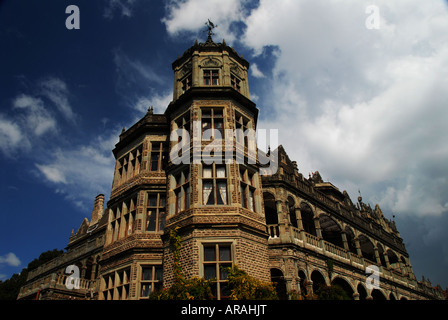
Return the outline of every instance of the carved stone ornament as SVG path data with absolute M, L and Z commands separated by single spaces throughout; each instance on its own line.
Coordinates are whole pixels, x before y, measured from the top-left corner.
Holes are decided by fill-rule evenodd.
M 220 67 L 221 65 L 220 61 L 211 57 L 207 57 L 209 58 L 202 61 L 202 66 L 205 67 Z
M 185 63 L 182 67 L 181 71 L 180 72 L 181 76 L 183 76 L 191 72 L 192 70 L 192 64 L 190 60 L 189 62 Z

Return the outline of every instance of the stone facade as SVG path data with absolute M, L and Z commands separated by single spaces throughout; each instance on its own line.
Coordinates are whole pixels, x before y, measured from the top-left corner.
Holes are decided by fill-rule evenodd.
M 65 254 L 30 272 L 26 285 L 21 289 L 18 299 L 75 299 L 130 300 L 147 299 L 150 293 L 173 284 L 173 255 L 169 242 L 169 232 L 176 227 L 181 240 L 181 266 L 186 277 L 215 278 L 214 294 L 217 299 L 225 299 L 228 295 L 225 276 L 220 267 L 236 265 L 258 279 L 276 282 L 280 298 L 285 299 L 300 295 L 312 296 L 322 285 L 340 285 L 352 299 L 444 299 L 443 291 L 415 278 L 407 251 L 394 222 L 386 219 L 378 205 L 373 209 L 359 198 L 355 205 L 347 194 L 321 178 L 318 172 L 307 178 L 300 173 L 295 162 L 290 160 L 282 146 L 273 151 L 278 169 L 270 175 L 261 175 L 259 171 L 265 167 L 251 151 L 254 142 L 242 132 L 256 129 L 258 110 L 250 98 L 247 72 L 250 64 L 224 43 L 216 43 L 209 37 L 205 43 L 196 43 L 172 64 L 174 75 L 173 100 L 163 114 L 154 114 L 150 107 L 147 114 L 128 130 L 123 130 L 113 151 L 116 161 L 110 199 L 103 209 L 104 195 L 99 195 L 95 200 L 90 221 L 86 218 L 76 233 L 72 233 Z M 78 285 L 69 289 L 67 267 L 80 269 Z M 379 279 L 378 285 L 372 288 L 369 266 L 375 266 Z

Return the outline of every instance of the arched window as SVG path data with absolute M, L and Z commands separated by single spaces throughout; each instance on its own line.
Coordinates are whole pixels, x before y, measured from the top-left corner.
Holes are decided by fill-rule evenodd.
M 300 206 L 300 210 L 302 219 L 302 224 L 305 232 L 306 232 L 312 235 L 317 236 L 314 220 L 314 216 L 313 212 L 311 208 L 307 203 L 303 202 L 302 202 Z
M 348 248 L 351 253 L 357 254 L 357 251 L 354 238 L 355 238 L 353 230 L 349 227 L 347 226 L 345 229 L 346 238 L 347 240 Z
M 359 241 L 362 254 L 363 257 L 371 262 L 376 265 L 376 260 L 374 250 L 374 246 L 373 244 L 366 236 L 362 235 L 358 237 Z
M 288 201 L 288 205 L 289 215 L 290 221 L 293 227 L 298 228 L 297 219 L 295 211 L 295 202 L 294 200 L 290 195 L 287 200 Z
M 266 224 L 270 225 L 271 224 L 278 224 L 278 216 L 274 196 L 271 194 L 266 192 L 264 193 L 263 194 L 264 204 L 265 210 Z
M 282 271 L 278 269 L 274 268 L 270 270 L 271 276 L 271 281 L 276 284 L 275 285 L 278 297 L 281 300 L 287 300 L 287 295 L 286 282 L 283 275 Z
M 338 224 L 330 217 L 327 215 L 323 214 L 319 216 L 319 221 L 322 232 L 322 236 L 324 240 L 342 248 L 343 248 L 343 245 L 341 233 L 342 231 Z

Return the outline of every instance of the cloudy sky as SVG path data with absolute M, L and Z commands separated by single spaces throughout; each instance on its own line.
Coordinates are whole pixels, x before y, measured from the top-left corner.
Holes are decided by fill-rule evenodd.
M 109 196 L 114 166 L 112 150 L 123 127 L 129 127 L 144 115 L 151 104 L 158 113 L 163 113 L 172 96 L 172 76 L 171 63 L 198 39 L 205 42 L 204 23 L 210 18 L 216 25 L 214 40 L 220 42 L 223 38 L 251 63 L 250 82 L 251 96 L 260 110 L 259 128 L 279 129 L 279 140 L 304 176 L 318 169 L 324 179 L 347 191 L 354 201 L 360 191 L 364 200 L 373 206 L 378 202 L 387 218 L 394 219 L 407 247 L 416 276 L 420 279 L 422 275 L 445 288 L 448 284 L 448 163 L 448 89 L 448 2 L 441 0 L 368 0 L 317 0 L 313 1 L 249 0 L 185 0 L 147 1 L 141 0 L 49 1 L 7 0 L 0 2 L 0 197 L 0 279 L 5 279 L 18 272 L 43 251 L 64 248 L 72 229 L 76 231 L 84 217 L 90 218 L 94 197 L 101 192 Z M 79 29 L 67 29 L 66 20 L 70 14 L 65 11 L 68 5 L 79 6 Z

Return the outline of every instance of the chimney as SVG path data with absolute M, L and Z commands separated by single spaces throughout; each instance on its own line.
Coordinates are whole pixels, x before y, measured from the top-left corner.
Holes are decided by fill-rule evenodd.
M 99 221 L 102 216 L 103 210 L 104 198 L 104 194 L 100 194 L 96 196 L 94 203 L 90 225 L 91 226 Z

